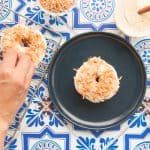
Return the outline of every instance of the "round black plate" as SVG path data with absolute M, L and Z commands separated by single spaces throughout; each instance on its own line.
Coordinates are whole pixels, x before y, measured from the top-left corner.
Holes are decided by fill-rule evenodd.
M 109 128 L 113 126 L 117 125 L 126 119 L 130 114 L 134 112 L 141 102 L 144 96 L 146 87 L 146 76 L 144 67 L 142 62 L 139 56 L 136 52 L 134 48 L 122 38 L 113 34 L 107 33 L 95 32 L 91 32 L 77 36 L 65 43 L 56 53 L 51 63 L 49 69 L 48 82 L 50 96 L 57 109 L 58 109 L 63 116 L 73 123 L 79 126 L 90 129 L 102 129 Z M 122 76 L 120 88 L 118 93 L 110 100 L 106 102 L 102 103 L 95 104 L 82 99 L 82 98 L 76 91 L 74 86 L 74 82 L 73 78 L 75 74 L 74 68 L 81 67 L 82 63 L 92 56 L 99 56 L 106 61 L 114 66 L 119 76 Z

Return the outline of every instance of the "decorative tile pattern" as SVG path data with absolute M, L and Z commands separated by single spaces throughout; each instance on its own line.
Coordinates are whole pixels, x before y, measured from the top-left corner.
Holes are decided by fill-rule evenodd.
M 136 150 L 140 149 L 144 150 L 142 149 L 149 150 L 150 148 L 150 128 L 146 128 L 141 134 L 126 134 L 125 137 L 125 150 L 129 150 L 132 149 Z M 142 140 L 141 144 L 140 142 L 139 144 L 137 139 L 141 139 Z M 137 145 L 135 144 L 138 143 Z M 134 146 L 135 145 L 137 146 Z
M 114 23 L 103 23 L 105 24 L 100 23 L 96 23 L 96 24 L 92 22 L 92 23 L 88 21 L 81 22 L 84 20 L 81 15 L 81 11 L 80 13 L 79 10 L 76 8 L 74 8 L 73 11 L 74 18 L 73 23 L 73 27 L 76 29 L 88 30 L 89 29 L 95 31 L 104 31 L 105 29 L 109 29 L 114 30 L 112 29 L 116 30 L 116 24 Z
M 12 0 L 7 1 L 9 0 L 5 1 L 6 0 L 0 0 L 0 4 L 4 5 L 6 8 L 3 8 L 5 7 L 0 6 L 0 20 L 4 20 L 6 17 L 7 19 L 7 17 L 10 13 L 10 12 L 7 8 L 12 8 Z
M 4 144 L 8 143 L 9 141 L 12 140 L 11 143 L 10 144 L 8 147 L 9 150 L 15 150 L 17 147 L 17 143 L 16 145 L 17 139 L 13 139 L 13 140 L 12 139 L 12 137 L 7 136 L 5 140 L 5 143 Z
M 114 10 L 115 2 L 114 0 L 81 0 L 81 7 L 80 5 L 81 11 L 82 13 L 87 20 L 94 22 L 101 22 L 108 19 L 112 14 Z
M 54 149 L 61 150 L 62 149 L 56 142 L 49 140 L 42 140 L 34 144 L 32 148 L 31 149 L 31 150 L 44 149 Z
M 146 39 L 142 40 L 136 43 L 135 46 L 135 47 L 142 58 L 145 65 L 145 66 L 147 73 L 147 77 L 148 79 L 147 84 L 150 88 L 150 39 Z
M 86 149 L 94 150 L 98 149 L 100 150 L 104 150 L 108 143 L 112 141 L 114 142 L 108 146 L 108 149 L 117 150 L 118 148 L 118 140 L 114 140 L 114 138 L 107 137 L 105 138 L 99 138 L 98 140 L 94 138 L 85 137 L 79 136 L 78 140 L 77 138 L 77 143 L 76 148 L 80 150 L 88 150 Z
M 22 134 L 23 140 L 23 149 L 28 150 L 33 150 L 42 149 L 40 150 L 44 149 L 48 148 L 48 149 L 52 148 L 53 149 L 55 148 L 56 150 L 69 149 L 69 134 L 64 133 L 62 134 L 57 134 L 52 132 L 54 131 L 51 131 L 47 126 L 45 129 L 40 132 L 36 133 L 35 132 L 33 133 L 24 133 Z M 53 140 L 57 139 L 56 140 L 56 141 Z M 43 139 L 45 140 L 40 140 Z M 30 145 L 29 143 L 30 141 Z
M 128 122 L 129 128 L 133 128 L 146 127 L 147 125 L 146 119 L 145 118 L 145 114 L 142 114 L 142 115 L 139 113 L 135 113 L 135 114 L 131 116 L 128 118 Z M 134 123 L 131 124 L 131 123 L 134 119 Z
M 40 150 L 44 149 L 61 150 L 123 150 L 150 150 L 150 121 L 148 116 L 150 116 L 150 37 L 139 39 L 141 38 L 129 38 L 117 29 L 114 19 L 114 13 L 117 0 L 78 0 L 77 6 L 71 11 L 64 15 L 59 17 L 55 17 L 41 10 L 37 2 L 39 0 L 0 0 L 0 31 L 8 26 L 12 26 L 18 23 L 23 23 L 29 26 L 40 30 L 43 35 L 44 35 L 47 42 L 47 51 L 45 56 L 37 68 L 27 95 L 25 104 L 19 110 L 9 130 L 8 134 L 14 132 L 14 129 L 18 128 L 18 132 L 13 139 L 9 134 L 5 140 L 5 145 L 9 143 L 8 150 Z M 46 69 L 48 66 L 55 51 L 59 46 L 60 34 L 63 38 L 63 42 L 70 39 L 73 35 L 89 31 L 102 31 L 115 33 L 125 38 L 127 41 L 132 43 L 141 57 L 145 66 L 147 74 L 147 94 L 142 104 L 139 108 L 136 113 L 130 116 L 127 121 L 118 126 L 108 130 L 86 130 L 70 123 L 64 119 L 55 108 L 51 101 L 51 98 L 48 93 L 47 86 L 47 73 Z M 20 124 L 19 120 L 23 114 L 28 105 L 29 102 L 30 104 L 24 116 L 24 118 Z M 6 8 L 10 8 L 17 12 L 14 14 Z M 24 19 L 18 15 L 17 13 L 21 14 L 29 19 Z M 6 9 L 1 7 L 1 4 L 5 5 Z
M 100 135 L 106 131 L 106 130 L 90 130 L 90 131 L 95 137 L 99 137 Z M 74 126 L 74 130 L 76 131 L 80 131 L 80 134 L 83 130 L 84 132 L 88 130 L 82 128 L 75 125 Z M 119 131 L 120 130 L 120 126 L 115 126 L 117 127 L 114 127 L 110 129 L 107 130 L 108 131 Z

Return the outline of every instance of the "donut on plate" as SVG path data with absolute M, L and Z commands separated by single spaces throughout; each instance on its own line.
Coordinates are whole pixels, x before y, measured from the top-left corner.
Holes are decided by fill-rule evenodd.
M 1 40 L 1 46 L 4 51 L 13 47 L 14 47 L 19 51 L 24 53 L 30 56 L 31 60 L 36 64 L 38 64 L 42 59 L 45 53 L 46 48 L 46 44 L 45 40 L 40 32 L 36 30 L 34 30 L 30 28 L 23 25 L 18 24 L 10 28 L 8 28 L 3 32 Z
M 88 61 L 84 62 L 82 66 L 78 69 L 76 70 L 76 74 L 74 78 L 74 80 L 75 88 L 80 95 L 82 95 L 83 99 L 85 98 L 90 101 L 94 103 L 104 102 L 105 101 L 111 98 L 116 94 L 119 89 L 120 82 L 116 71 L 113 66 L 112 66 L 105 61 L 99 57 L 95 57 L 88 59 Z

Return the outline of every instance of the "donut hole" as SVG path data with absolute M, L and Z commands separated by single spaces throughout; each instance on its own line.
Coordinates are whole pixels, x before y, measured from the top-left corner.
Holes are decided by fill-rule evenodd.
M 95 80 L 97 81 L 95 82 L 99 82 L 100 78 L 98 75 Z
M 25 39 L 21 39 L 21 46 L 24 47 L 29 47 L 30 43 L 30 41 L 29 40 L 24 38 Z

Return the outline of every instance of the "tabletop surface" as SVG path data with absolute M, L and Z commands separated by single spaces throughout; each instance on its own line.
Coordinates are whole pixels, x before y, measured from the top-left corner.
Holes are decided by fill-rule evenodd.
M 116 6 L 117 0 L 78 0 L 78 4 L 75 8 L 59 17 L 47 13 L 40 9 L 38 0 L 0 0 L 0 6 L 2 3 L 5 7 L 0 7 L 0 30 L 10 27 L 18 23 L 21 23 L 32 27 L 41 31 L 47 42 L 47 49 L 45 57 L 36 70 L 29 90 L 27 95 L 25 104 L 21 107 L 14 120 L 8 132 L 5 142 L 7 149 L 12 150 L 79 150 L 140 150 L 138 149 L 146 150 L 150 150 L 150 37 L 136 38 L 132 38 L 125 35 L 118 29 L 115 23 L 114 14 Z M 134 46 L 144 62 L 147 74 L 147 91 L 144 99 L 141 105 L 135 114 L 129 116 L 125 122 L 115 127 L 108 130 L 86 130 L 70 123 L 63 118 L 63 117 L 55 108 L 48 93 L 47 84 L 48 84 L 47 77 L 47 68 L 50 61 L 57 48 L 72 37 L 81 33 L 87 32 L 90 31 L 98 31 L 109 32 L 117 34 L 124 38 Z

